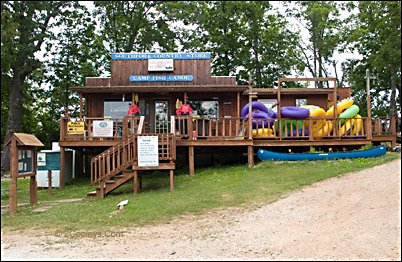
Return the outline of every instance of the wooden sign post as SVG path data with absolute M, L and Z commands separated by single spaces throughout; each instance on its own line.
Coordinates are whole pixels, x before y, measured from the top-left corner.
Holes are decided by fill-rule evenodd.
M 33 135 L 21 133 L 14 133 L 11 137 L 6 144 L 10 144 L 10 165 L 11 181 L 9 191 L 9 209 L 10 215 L 15 215 L 17 208 L 17 182 L 18 178 L 25 177 L 30 177 L 30 201 L 31 207 L 37 203 L 37 193 L 36 172 L 37 162 L 36 151 L 36 147 L 40 146 L 44 146 L 41 141 L 40 141 Z

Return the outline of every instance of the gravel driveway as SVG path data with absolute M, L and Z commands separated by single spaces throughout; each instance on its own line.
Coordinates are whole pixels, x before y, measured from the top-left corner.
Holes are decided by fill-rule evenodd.
M 187 215 L 171 221 L 167 224 L 161 224 L 137 228 L 127 228 L 122 231 L 76 232 L 63 232 L 58 235 L 40 232 L 2 233 L 2 260 L 16 259 L 21 260 L 76 260 L 80 259 L 93 260 L 281 260 L 401 260 L 401 159 L 386 164 L 336 178 L 329 179 L 304 188 L 270 204 L 251 210 L 244 208 L 233 208 L 208 212 L 202 215 Z

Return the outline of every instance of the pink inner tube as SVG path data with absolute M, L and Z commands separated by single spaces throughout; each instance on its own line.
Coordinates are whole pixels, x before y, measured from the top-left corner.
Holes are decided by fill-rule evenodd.
M 309 117 L 310 112 L 309 109 L 305 108 L 301 108 L 293 106 L 280 107 L 281 117 L 285 118 L 298 119 L 303 119 Z

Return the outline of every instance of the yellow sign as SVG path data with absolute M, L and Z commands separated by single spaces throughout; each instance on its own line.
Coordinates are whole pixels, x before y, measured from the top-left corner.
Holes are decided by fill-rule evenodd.
M 79 135 L 84 134 L 84 121 L 78 121 L 76 122 L 67 122 L 67 134 L 72 135 Z

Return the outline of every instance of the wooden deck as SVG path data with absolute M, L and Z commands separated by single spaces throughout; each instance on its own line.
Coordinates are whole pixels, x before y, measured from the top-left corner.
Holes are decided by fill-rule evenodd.
M 303 120 L 285 119 L 276 119 L 275 124 L 270 126 L 270 119 L 260 119 L 263 125 L 251 127 L 251 120 L 236 117 L 224 118 L 195 118 L 191 116 L 172 116 L 170 122 L 169 147 L 170 153 L 174 152 L 174 159 L 170 156 L 167 166 L 171 171 L 171 189 L 173 188 L 172 171 L 175 167 L 174 163 L 176 147 L 188 147 L 188 158 L 189 174 L 194 176 L 194 147 L 244 147 L 247 151 L 249 167 L 254 164 L 255 149 L 261 147 L 351 147 L 360 146 L 372 143 L 381 143 L 386 142 L 396 146 L 396 118 L 378 118 L 370 120 L 366 117 L 351 119 L 334 119 L 330 117 L 311 117 Z M 138 182 L 138 170 L 135 166 L 136 150 L 135 138 L 139 135 L 150 135 L 143 133 L 142 128 L 141 117 L 127 117 L 120 121 L 113 121 L 113 137 L 97 137 L 93 135 L 93 121 L 101 119 L 91 118 L 73 119 L 61 118 L 60 136 L 61 158 L 65 157 L 63 153 L 65 148 L 82 149 L 92 148 L 97 149 L 101 147 L 107 149 L 99 155 L 91 159 L 91 181 L 95 183 L 100 182 L 101 185 L 95 193 L 99 196 L 103 196 L 123 183 L 133 178 L 134 182 L 133 189 L 137 192 Z M 66 124 L 71 121 L 84 121 L 84 130 L 82 134 L 69 134 Z M 357 128 L 345 128 L 345 124 L 348 121 Z M 324 132 L 322 126 L 332 127 Z M 153 134 L 162 137 L 165 134 Z M 110 178 L 116 177 L 113 183 Z M 134 168 L 127 170 L 129 166 Z

